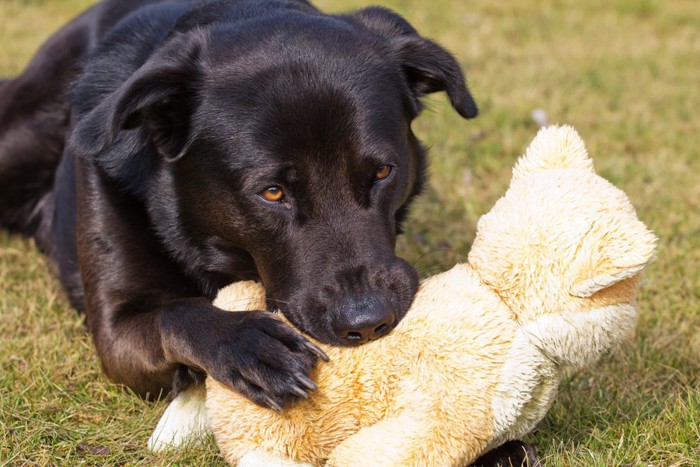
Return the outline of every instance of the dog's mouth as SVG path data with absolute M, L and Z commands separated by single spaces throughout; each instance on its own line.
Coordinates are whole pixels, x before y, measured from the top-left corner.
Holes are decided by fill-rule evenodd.
M 395 327 L 402 316 L 389 309 L 386 313 L 380 313 L 379 320 L 374 319 L 372 310 L 361 311 L 348 317 L 344 316 L 336 319 L 327 319 L 337 310 L 316 309 L 314 313 L 324 319 L 311 321 L 294 310 L 285 307 L 281 308 L 274 308 L 281 313 L 301 332 L 322 343 L 335 346 L 358 346 L 381 338 L 389 334 Z M 308 306 L 304 310 L 311 310 Z
M 382 287 L 374 287 L 346 289 L 337 285 L 312 287 L 310 291 L 294 294 L 287 300 L 274 299 L 274 292 L 268 300 L 268 306 L 272 309 L 278 309 L 296 328 L 323 343 L 336 346 L 358 346 L 381 338 L 389 334 L 399 323 L 410 307 L 418 287 L 418 279 L 416 271 L 401 259 L 400 266 L 388 268 L 401 273 L 371 278 L 371 281 L 359 281 L 363 283 L 373 282 Z

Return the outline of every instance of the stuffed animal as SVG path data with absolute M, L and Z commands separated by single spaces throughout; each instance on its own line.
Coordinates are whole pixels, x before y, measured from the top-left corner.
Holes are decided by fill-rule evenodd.
M 280 413 L 258 406 L 209 377 L 205 393 L 186 393 L 181 397 L 193 399 L 189 418 L 202 421 L 213 434 L 225 459 L 233 465 L 426 466 L 467 465 L 486 451 L 531 432 L 553 403 L 559 382 L 567 370 L 591 365 L 630 335 L 635 325 L 635 296 L 642 270 L 654 257 L 656 238 L 637 217 L 627 195 L 596 174 L 582 141 L 571 126 L 542 128 L 514 169 L 509 190 L 480 221 L 468 261 L 423 282 L 407 315 L 388 336 L 353 349 L 320 345 L 331 361 L 319 364 L 312 375 L 319 388 L 308 398 Z M 225 309 L 264 309 L 264 291 L 259 284 L 243 281 L 222 290 L 214 304 Z M 167 412 L 151 442 L 154 447 L 165 445 L 173 436 L 173 425 L 190 426 L 180 421 L 168 425 L 163 420 L 179 417 Z M 206 396 L 206 413 L 198 409 Z

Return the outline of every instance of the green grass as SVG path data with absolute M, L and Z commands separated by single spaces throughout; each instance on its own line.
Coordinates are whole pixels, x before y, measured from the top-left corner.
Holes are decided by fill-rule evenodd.
M 658 259 L 650 269 L 639 296 L 639 327 L 633 342 L 595 367 L 564 381 L 557 404 L 529 440 L 535 444 L 548 465 L 645 465 L 664 466 L 700 464 L 700 141 L 697 112 L 700 107 L 700 3 L 694 0 L 556 0 L 552 2 L 472 0 L 375 0 L 404 14 L 419 30 L 451 49 L 463 64 L 483 114 L 473 122 L 460 121 L 441 96 L 429 98 L 429 108 L 413 127 L 415 131 L 431 148 L 431 185 L 414 208 L 406 233 L 398 245 L 401 253 L 415 263 L 424 276 L 440 271 L 464 258 L 473 238 L 476 221 L 505 190 L 513 163 L 538 129 L 529 114 L 535 108 L 544 109 L 553 123 L 571 123 L 585 139 L 599 171 L 629 194 L 640 215 L 661 238 Z M 55 279 L 31 242 L 0 233 L 0 461 L 13 465 L 221 465 L 213 445 L 171 456 L 155 456 L 145 451 L 145 443 L 165 403 L 147 404 L 105 380 L 81 319 L 69 308 Z M 90 2 L 83 0 L 1 0 L 0 5 L 0 77 L 17 73 L 48 34 Z M 365 6 L 368 2 L 320 0 L 316 3 L 331 12 Z

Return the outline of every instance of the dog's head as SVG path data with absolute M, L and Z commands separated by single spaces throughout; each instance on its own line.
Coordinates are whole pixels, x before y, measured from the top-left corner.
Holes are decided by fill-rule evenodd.
M 228 25 L 224 23 L 177 33 L 125 83 L 79 122 L 73 137 L 73 148 L 82 154 L 92 154 L 107 175 L 118 178 L 134 172 L 133 165 L 148 173 L 148 193 L 143 193 L 156 229 L 175 256 L 193 271 L 221 277 L 221 283 L 258 274 L 268 293 L 269 306 L 281 309 L 290 321 L 322 342 L 355 345 L 388 333 L 408 310 L 419 283 L 415 269 L 394 254 L 395 239 L 412 198 L 420 192 L 425 170 L 425 153 L 409 126 L 421 109 L 420 98 L 429 92 L 446 91 L 454 108 L 466 119 L 478 113 L 457 62 L 446 50 L 423 38 L 397 14 L 374 7 L 344 17 L 293 13 Z M 140 141 L 157 160 L 136 161 L 108 148 L 121 141 Z

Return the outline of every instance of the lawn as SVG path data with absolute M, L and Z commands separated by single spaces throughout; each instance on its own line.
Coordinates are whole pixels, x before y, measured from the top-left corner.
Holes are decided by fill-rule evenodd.
M 452 50 L 463 64 L 482 113 L 477 120 L 465 122 L 452 112 L 442 95 L 428 99 L 428 109 L 414 125 L 415 131 L 431 149 L 431 185 L 412 211 L 407 231 L 399 244 L 400 253 L 414 263 L 424 277 L 440 271 L 465 258 L 473 237 L 476 221 L 506 189 L 512 165 L 538 129 L 530 113 L 541 108 L 552 123 L 571 123 L 581 132 L 599 172 L 628 193 L 643 220 L 661 237 L 658 257 L 640 291 L 638 328 L 634 341 L 592 368 L 566 380 L 551 414 L 527 440 L 535 444 L 547 465 L 700 465 L 700 144 L 700 3 L 695 0 L 559 0 L 553 1 L 431 0 L 375 0 L 404 14 L 420 31 Z M 145 450 L 145 442 L 166 404 L 144 402 L 105 380 L 81 317 L 69 308 L 58 284 L 31 242 L 0 232 L 0 465 L 221 465 L 213 444 L 175 455 L 152 455 Z M 1 0 L 0 5 L 0 77 L 18 73 L 41 42 L 60 25 L 91 2 L 84 0 Z M 328 11 L 342 11 L 367 5 L 365 0 L 319 0 L 315 3 Z

